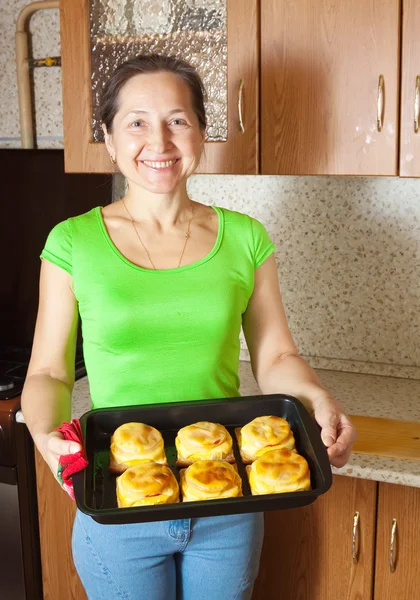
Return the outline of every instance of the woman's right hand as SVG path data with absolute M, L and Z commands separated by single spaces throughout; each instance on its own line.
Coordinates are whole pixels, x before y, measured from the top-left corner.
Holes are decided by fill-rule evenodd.
M 53 431 L 38 441 L 37 445 L 44 459 L 47 463 L 56 480 L 61 484 L 58 478 L 58 469 L 60 456 L 64 455 L 73 454 L 81 450 L 82 446 L 78 443 L 70 440 L 65 440 L 60 432 Z

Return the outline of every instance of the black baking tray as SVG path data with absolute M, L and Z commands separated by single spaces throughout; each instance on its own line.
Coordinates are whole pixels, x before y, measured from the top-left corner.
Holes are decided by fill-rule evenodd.
M 310 504 L 329 489 L 332 483 L 332 474 L 327 452 L 321 439 L 319 430 L 314 420 L 299 400 L 288 395 L 277 394 L 159 404 L 91 410 L 80 418 L 89 464 L 86 469 L 72 476 L 77 506 L 83 512 L 101 524 L 117 524 L 180 519 L 265 511 L 299 507 Z M 176 457 L 175 438 L 178 430 L 182 427 L 203 420 L 224 424 L 232 436 L 237 467 L 243 483 L 243 497 L 126 508 L 118 508 L 116 498 L 116 475 L 109 472 L 110 438 L 117 427 L 127 422 L 143 422 L 155 427 L 161 432 L 164 439 L 166 456 L 170 467 L 179 482 L 179 468 L 175 466 Z M 311 472 L 311 490 L 278 494 L 252 496 L 244 466 L 241 460 L 234 432 L 235 427 L 242 426 L 258 416 L 275 415 L 288 420 L 295 438 L 297 451 L 306 458 Z

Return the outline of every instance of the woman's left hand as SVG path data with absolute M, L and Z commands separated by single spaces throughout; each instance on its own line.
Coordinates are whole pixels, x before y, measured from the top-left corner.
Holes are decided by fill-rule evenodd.
M 321 428 L 321 437 L 323 442 L 327 449 L 331 465 L 339 468 L 344 466 L 347 462 L 352 448 L 357 436 L 356 430 L 349 417 L 345 415 L 339 403 L 331 397 L 327 396 L 319 400 L 313 404 L 313 415 L 316 421 Z

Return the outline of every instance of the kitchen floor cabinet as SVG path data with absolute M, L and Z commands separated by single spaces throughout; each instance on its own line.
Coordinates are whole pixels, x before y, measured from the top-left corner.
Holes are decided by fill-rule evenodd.
M 332 488 L 308 507 L 265 513 L 265 536 L 260 569 L 252 600 L 366 600 L 372 598 L 375 520 L 376 516 L 376 482 L 344 477 L 335 477 Z M 359 516 L 354 549 L 352 542 L 355 514 L 358 510 Z M 353 549 L 358 562 L 353 562 Z
M 252 600 L 409 600 L 419 597 L 420 583 L 420 571 L 418 567 L 418 557 L 420 553 L 420 489 L 353 478 L 335 476 L 331 490 L 310 506 L 300 509 L 265 513 L 266 532 L 260 570 Z
M 379 483 L 377 534 L 376 539 L 374 600 L 413 600 L 420 597 L 420 571 L 419 567 L 420 545 L 420 489 L 391 484 Z
M 150 0 L 149 10 L 142 12 L 135 8 L 132 0 L 125 0 L 117 6 L 113 3 L 93 3 L 89 0 L 60 0 L 65 166 L 66 172 L 91 172 L 110 173 L 115 172 L 103 142 L 94 140 L 95 120 L 93 116 L 95 99 L 101 84 L 102 72 L 109 70 L 111 65 L 136 54 L 141 43 L 157 52 L 175 53 L 188 59 L 193 55 L 200 66 L 199 70 L 209 74 L 210 83 L 207 87 L 214 122 L 209 124 L 215 131 L 215 138 L 225 141 L 207 141 L 198 172 L 215 173 L 254 174 L 258 172 L 258 138 L 257 134 L 259 85 L 258 76 L 257 0 L 214 0 L 210 9 L 196 7 L 194 13 L 194 3 L 174 1 Z M 104 58 L 92 77 L 93 65 L 91 58 L 94 52 L 102 52 Z M 224 61 L 219 58 L 226 53 L 227 70 L 226 78 L 222 77 Z M 99 23 L 92 25 L 90 19 L 91 7 L 95 14 Z M 226 19 L 217 20 L 217 12 L 223 14 L 226 1 Z M 145 34 L 134 31 L 137 26 Z M 218 128 L 224 129 L 218 136 Z
M 71 549 L 71 541 L 72 529 L 76 508 L 75 504 L 66 493 L 62 490 L 38 451 L 36 451 L 36 471 L 38 495 L 38 503 L 42 574 L 44 600 L 88 600 L 74 566 Z
M 420 554 L 420 489 L 354 478 L 335 476 L 332 488 L 312 505 L 298 509 L 269 512 L 265 513 L 265 537 L 259 574 L 251 600 L 405 600 L 418 598 L 420 586 L 420 572 L 417 559 Z M 44 600 L 88 600 L 74 567 L 71 551 L 71 537 L 75 508 L 74 502 L 62 491 L 37 451 L 36 468 Z M 394 572 L 390 570 L 390 550 L 393 519 L 397 519 L 393 554 Z M 356 512 L 359 520 L 355 524 Z

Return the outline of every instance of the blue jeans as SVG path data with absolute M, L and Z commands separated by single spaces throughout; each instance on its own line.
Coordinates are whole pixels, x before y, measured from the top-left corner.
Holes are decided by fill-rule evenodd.
M 73 556 L 75 565 L 89 600 L 112 600 L 121 598 L 128 600 L 250 600 L 255 579 L 257 575 L 263 538 L 263 514 L 259 513 L 122 525 L 102 525 L 77 510 L 73 531 Z

